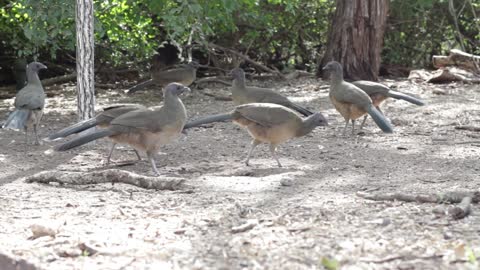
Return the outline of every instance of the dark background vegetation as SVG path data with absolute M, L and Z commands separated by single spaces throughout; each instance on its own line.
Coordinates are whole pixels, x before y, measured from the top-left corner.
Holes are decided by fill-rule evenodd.
M 212 53 L 206 47 L 208 43 L 213 43 L 239 51 L 262 63 L 282 70 L 299 69 L 314 71 L 317 62 L 326 49 L 327 35 L 335 7 L 335 0 L 180 0 L 176 1 L 160 0 L 95 0 L 96 70 L 133 68 L 147 70 L 151 59 L 161 45 L 168 41 L 183 48 L 182 53 L 186 58 L 185 46 L 192 35 L 194 57 L 201 62 L 226 68 L 230 59 L 224 55 Z M 480 22 L 477 17 L 480 12 L 480 0 L 454 0 L 452 9 L 448 0 L 392 0 L 382 56 L 382 64 L 409 67 L 430 67 L 432 55 L 445 54 L 452 48 L 458 48 L 474 54 L 480 54 Z M 12 68 L 16 59 L 37 60 L 44 62 L 50 67 L 47 77 L 72 72 L 75 66 L 75 0 L 28 0 L 4 1 L 0 3 L 0 86 L 14 83 Z

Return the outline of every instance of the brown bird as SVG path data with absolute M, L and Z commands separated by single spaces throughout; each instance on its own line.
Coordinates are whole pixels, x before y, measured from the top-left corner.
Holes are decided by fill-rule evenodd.
M 55 146 L 55 151 L 65 151 L 73 148 L 104 137 L 108 137 L 117 143 L 127 144 L 139 151 L 145 151 L 155 174 L 160 175 L 155 163 L 155 156 L 161 146 L 170 142 L 179 136 L 182 131 L 185 124 L 187 115 L 185 107 L 179 97 L 180 94 L 186 91 L 190 92 L 190 89 L 178 83 L 171 83 L 164 89 L 164 105 L 153 109 L 141 109 L 132 111 L 124 114 L 114 119 L 110 122 L 110 126 L 105 129 L 96 131 L 92 133 L 78 137 L 65 143 Z
M 395 91 L 384 85 L 376 82 L 368 81 L 360 80 L 362 81 L 355 81 L 351 83 L 361 89 L 369 95 L 375 107 L 381 112 L 382 112 L 379 107 L 387 98 L 391 98 L 404 100 L 416 105 L 421 106 L 425 105 L 424 102 L 414 97 L 407 94 Z M 366 114 L 360 127 L 362 129 L 368 116 Z
M 275 91 L 271 89 L 248 86 L 246 86 L 245 77 L 244 71 L 240 68 L 236 68 L 231 71 L 231 75 L 233 76 L 233 83 L 231 89 L 232 95 L 232 99 L 235 105 L 240 105 L 250 103 L 272 103 L 281 105 L 287 107 L 296 111 L 300 113 L 306 117 L 314 113 L 305 108 L 292 102 L 286 97 Z
M 49 140 L 55 140 L 60 138 L 64 138 L 73 134 L 77 134 L 81 132 L 96 126 L 100 128 L 105 128 L 109 127 L 111 122 L 118 117 L 126 113 L 133 111 L 142 109 L 146 109 L 146 107 L 142 105 L 136 104 L 117 104 L 104 108 L 102 112 L 98 113 L 95 117 L 82 121 L 70 126 L 63 129 L 53 134 L 48 137 Z M 107 166 L 110 162 L 111 156 L 115 148 L 116 144 L 113 140 L 113 142 L 106 162 Z M 134 148 L 135 153 L 137 156 L 138 160 L 142 160 L 139 154 Z
M 230 113 L 211 116 L 200 119 L 187 123 L 184 128 L 186 129 L 214 122 L 218 122 L 230 120 L 239 125 L 245 128 L 253 139 L 245 162 L 248 166 L 250 158 L 255 147 L 261 143 L 266 143 L 270 144 L 270 151 L 272 156 L 276 161 L 279 167 L 282 166 L 276 155 L 276 149 L 278 145 L 292 138 L 304 136 L 312 131 L 315 127 L 328 125 L 325 119 L 320 113 L 315 113 L 303 119 L 294 111 L 282 105 L 267 103 L 251 103 L 238 106 Z
M 354 128 L 355 120 L 368 113 L 384 133 L 392 133 L 393 129 L 389 122 L 386 119 L 374 106 L 371 99 L 364 91 L 352 84 L 343 80 L 343 70 L 341 64 L 335 61 L 330 61 L 322 70 L 330 72 L 330 86 L 329 97 L 337 111 L 345 118 L 345 126 L 343 132 L 344 135 L 350 119 L 352 123 L 352 135 L 354 132 Z
M 186 86 L 190 86 L 194 82 L 196 78 L 196 72 L 199 65 L 197 62 L 192 61 L 183 67 L 173 69 L 165 70 L 152 70 L 151 75 L 151 79 L 136 85 L 126 91 L 127 94 L 131 94 L 143 89 L 148 86 L 153 85 L 157 85 L 161 87 L 169 84 L 174 82 L 179 83 Z

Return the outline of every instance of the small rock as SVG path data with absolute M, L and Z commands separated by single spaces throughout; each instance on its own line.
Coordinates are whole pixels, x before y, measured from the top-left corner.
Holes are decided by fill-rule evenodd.
M 280 180 L 280 184 L 283 186 L 292 186 L 293 184 L 293 179 L 289 178 L 285 178 Z
M 31 240 L 32 240 L 36 239 L 40 237 L 47 236 L 55 237 L 55 236 L 57 233 L 57 231 L 52 228 L 47 227 L 42 225 L 36 224 L 34 224 L 30 226 L 30 230 L 32 231 L 32 236 L 28 238 Z

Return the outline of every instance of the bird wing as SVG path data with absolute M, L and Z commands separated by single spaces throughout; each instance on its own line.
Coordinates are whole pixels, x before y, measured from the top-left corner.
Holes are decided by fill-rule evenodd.
M 280 105 L 267 103 L 251 103 L 235 107 L 237 108 L 234 110 L 239 113 L 244 117 L 249 120 L 263 126 L 269 127 L 286 123 L 293 119 L 302 121 L 296 113 L 290 109 Z
M 45 102 L 45 94 L 41 86 L 28 84 L 18 92 L 16 96 L 14 104 L 16 108 L 23 109 L 35 110 L 39 109 L 43 109 Z
M 273 90 L 265 88 L 250 87 L 246 87 L 251 100 L 255 102 L 262 103 L 271 103 L 278 104 L 286 106 L 290 104 L 291 103 L 289 99 Z
M 390 90 L 390 88 L 382 84 L 370 81 L 366 81 L 360 80 L 362 81 L 355 81 L 351 83 L 356 86 L 365 92 L 369 95 L 378 94 L 382 94 L 386 95 Z
M 165 110 L 165 107 L 162 107 L 157 110 L 153 110 L 145 109 L 137 110 L 126 113 L 114 119 L 111 123 L 110 129 L 116 132 L 128 132 L 141 131 L 160 132 L 167 126 L 178 122 L 178 118 L 170 114 Z
M 353 84 L 346 82 L 342 82 L 341 84 L 333 86 L 334 88 L 333 94 L 336 100 L 340 102 L 354 104 L 366 109 L 372 102 L 371 98 L 362 90 Z

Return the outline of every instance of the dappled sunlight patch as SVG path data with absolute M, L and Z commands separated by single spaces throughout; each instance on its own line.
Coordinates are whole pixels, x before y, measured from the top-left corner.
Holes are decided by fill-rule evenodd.
M 200 177 L 204 180 L 203 185 L 210 188 L 212 190 L 221 191 L 246 192 L 252 192 L 256 193 L 260 192 L 271 191 L 280 185 L 280 181 L 287 179 L 293 179 L 299 176 L 305 174 L 302 172 L 283 172 L 260 177 L 244 176 L 221 176 L 207 175 Z

